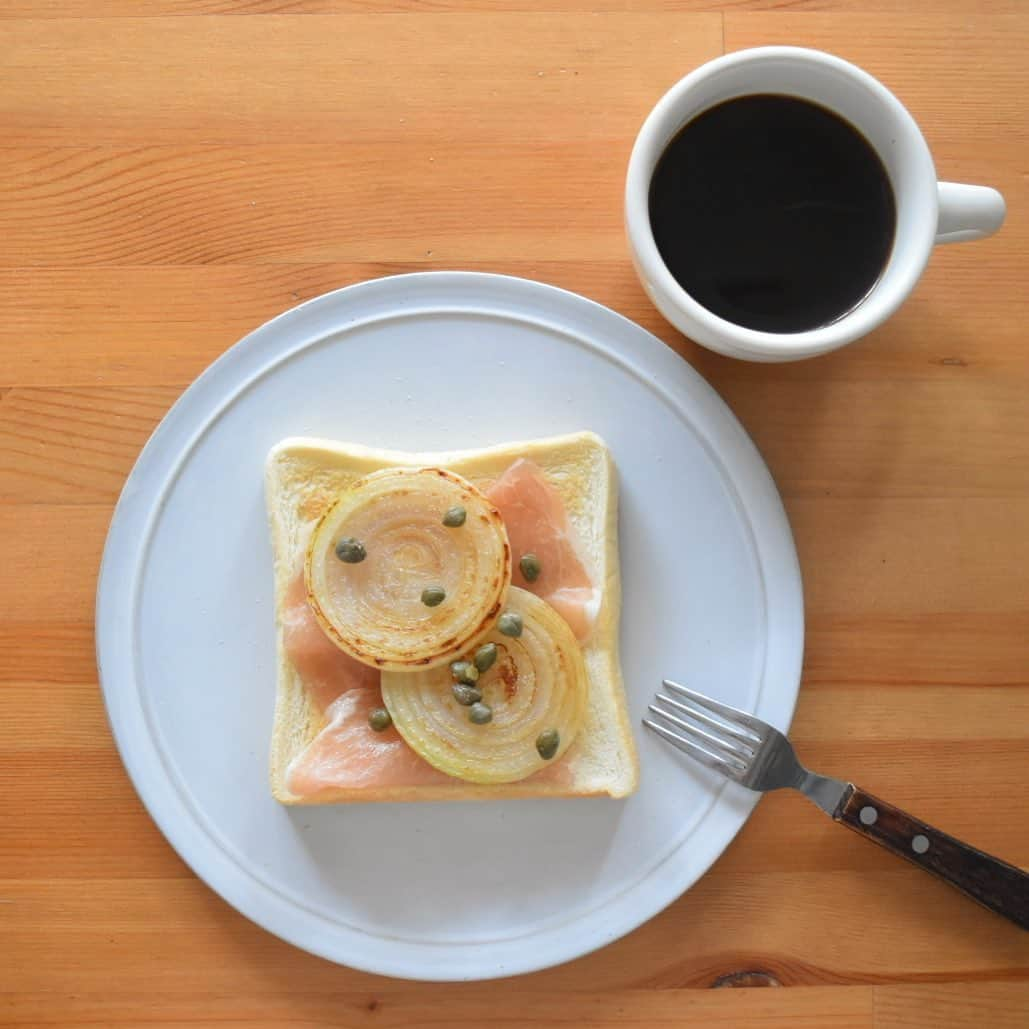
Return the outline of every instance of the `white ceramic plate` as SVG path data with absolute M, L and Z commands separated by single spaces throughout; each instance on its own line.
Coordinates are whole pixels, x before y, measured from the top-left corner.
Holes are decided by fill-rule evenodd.
M 307 434 L 409 450 L 464 448 L 589 428 L 606 438 L 620 470 L 624 607 L 621 653 L 635 725 L 663 675 L 675 677 L 788 728 L 798 688 L 803 636 L 801 583 L 791 534 L 774 484 L 750 440 L 710 386 L 654 336 L 609 310 L 562 290 L 514 278 L 464 273 L 427 273 L 371 281 L 314 299 L 264 325 L 224 355 L 189 388 L 155 432 L 127 481 L 110 530 L 98 587 L 97 658 L 111 723 L 127 769 L 156 823 L 197 874 L 246 916 L 299 947 L 357 968 L 395 976 L 445 980 L 495 977 L 539 969 L 582 955 L 638 927 L 692 885 L 724 850 L 753 807 L 754 795 L 718 779 L 639 729 L 642 787 L 628 801 L 593 799 L 284 809 L 267 792 L 267 757 L 275 687 L 273 592 L 261 473 L 268 448 L 287 435 Z

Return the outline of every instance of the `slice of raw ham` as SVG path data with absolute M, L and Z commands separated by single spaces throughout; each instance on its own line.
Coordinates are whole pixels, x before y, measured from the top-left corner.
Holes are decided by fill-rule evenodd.
M 327 724 L 291 765 L 287 778 L 287 788 L 298 797 L 309 797 L 329 788 L 416 784 L 447 781 L 451 778 L 431 767 L 411 749 L 392 728 L 377 734 L 368 723 L 369 711 L 382 705 L 379 671 L 355 660 L 335 646 L 322 630 L 307 601 L 303 573 L 299 571 L 290 584 L 282 617 L 285 651 L 319 711 L 325 715 Z
M 513 583 L 534 593 L 552 605 L 566 620 L 580 641 L 587 639 L 592 629 L 598 603 L 598 594 L 574 548 L 563 501 L 536 463 L 520 458 L 513 463 L 486 492 L 488 497 L 499 509 L 508 532 L 514 568 Z M 526 581 L 518 566 L 521 556 L 531 552 L 539 558 L 541 571 L 534 583 Z
M 317 621 L 307 601 L 303 571 L 295 575 L 288 588 L 282 619 L 286 652 L 296 671 L 304 683 L 319 712 L 325 713 L 333 701 L 347 690 L 358 688 L 378 688 L 380 672 L 359 662 L 342 651 L 328 638 Z
M 452 782 L 451 777 L 435 769 L 415 753 L 392 727 L 381 732 L 374 731 L 368 722 L 369 712 L 383 703 L 377 687 L 350 689 L 335 700 L 327 709 L 328 724 L 290 766 L 286 786 L 297 797 L 311 797 L 325 789 L 406 786 Z

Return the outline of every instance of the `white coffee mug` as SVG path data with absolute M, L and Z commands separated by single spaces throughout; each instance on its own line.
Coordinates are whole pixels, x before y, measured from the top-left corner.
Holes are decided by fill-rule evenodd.
M 775 362 L 810 357 L 840 348 L 876 328 L 899 307 L 919 279 L 934 244 L 984 238 L 999 229 L 1005 217 L 1005 202 L 996 189 L 938 181 L 928 146 L 912 116 L 889 90 L 865 71 L 841 59 L 816 50 L 790 47 L 763 47 L 731 53 L 703 65 L 674 85 L 660 100 L 644 122 L 633 148 L 627 175 L 625 202 L 627 237 L 637 273 L 654 304 L 671 323 L 696 342 L 725 355 L 754 361 Z M 889 175 L 896 206 L 895 240 L 888 261 L 875 285 L 858 305 L 835 321 L 805 332 L 779 333 L 749 329 L 719 317 L 701 305 L 680 286 L 661 258 L 652 231 L 649 213 L 649 191 L 654 170 L 667 145 L 686 123 L 723 100 L 754 93 L 788 95 L 807 99 L 828 108 L 856 127 L 877 151 Z

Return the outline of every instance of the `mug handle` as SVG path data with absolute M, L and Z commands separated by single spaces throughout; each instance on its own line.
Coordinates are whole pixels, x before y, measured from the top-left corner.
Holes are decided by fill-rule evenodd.
M 996 190 L 989 187 L 948 182 L 938 182 L 938 221 L 935 243 L 948 243 L 981 239 L 993 234 L 1000 228 L 1005 218 L 1006 206 L 1003 196 Z

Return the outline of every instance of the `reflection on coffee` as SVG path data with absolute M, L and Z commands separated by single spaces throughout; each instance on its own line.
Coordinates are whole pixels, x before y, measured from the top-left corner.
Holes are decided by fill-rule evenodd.
M 649 216 L 656 244 L 665 264 L 683 289 L 714 314 L 743 327 L 779 333 L 801 332 L 830 323 L 852 310 L 871 290 L 889 259 L 895 233 L 896 207 L 888 175 L 875 149 L 853 125 L 821 106 L 792 96 L 747 95 L 720 103 L 686 124 L 667 146 L 654 171 L 649 194 Z

